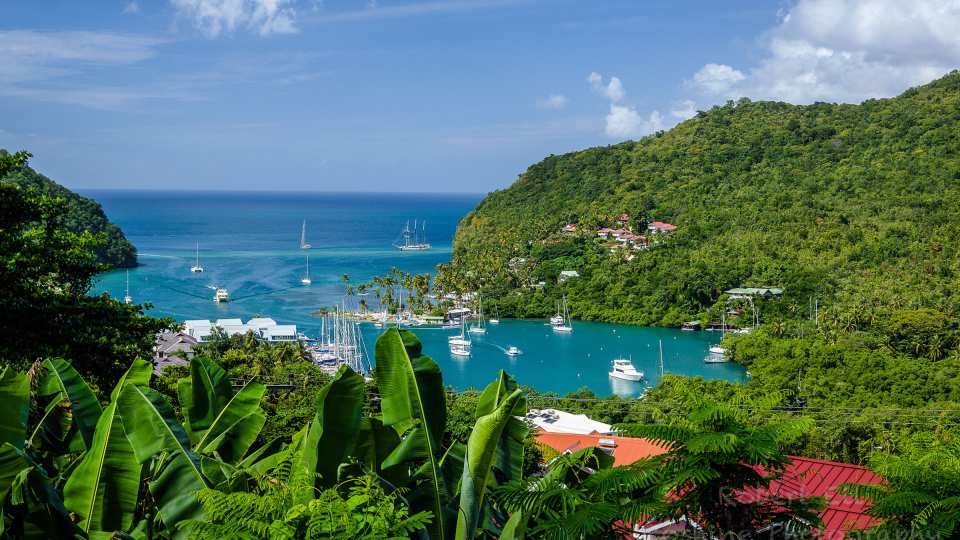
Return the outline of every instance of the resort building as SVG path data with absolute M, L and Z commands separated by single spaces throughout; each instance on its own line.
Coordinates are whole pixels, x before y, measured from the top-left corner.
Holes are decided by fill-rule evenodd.
M 654 221 L 648 224 L 647 229 L 650 234 L 666 234 L 674 232 L 676 230 L 676 226 L 672 224 L 667 223 L 658 221 Z
M 297 340 L 297 325 L 280 325 L 271 318 L 258 318 L 250 319 L 247 323 L 243 323 L 241 319 L 236 318 L 232 319 L 219 319 L 213 323 L 208 320 L 190 320 L 184 321 L 184 333 L 198 342 L 207 342 L 215 327 L 221 330 L 228 336 L 241 335 L 252 333 L 259 338 L 272 342 L 291 342 Z
M 185 332 L 176 332 L 166 331 L 159 334 L 154 348 L 153 363 L 155 367 L 154 370 L 158 375 L 167 365 L 179 365 L 186 364 L 194 355 L 193 348 L 199 341 Z
M 569 279 L 576 278 L 580 277 L 579 273 L 575 270 L 564 270 L 559 273 L 558 278 L 558 283 L 563 283 Z
M 782 297 L 784 290 L 781 288 L 765 288 L 747 287 L 745 288 L 735 288 L 725 291 L 725 294 L 729 295 L 731 299 L 764 298 Z
M 577 415 L 554 409 L 530 409 L 526 416 L 526 421 L 535 429 L 545 433 L 557 433 L 583 435 L 590 434 L 605 435 L 614 433 L 611 425 L 593 420 L 582 414 Z
M 629 233 L 629 231 L 625 229 L 620 228 L 616 229 L 610 228 L 602 228 L 597 231 L 597 236 L 601 238 L 608 239 L 619 239 L 623 235 Z
M 820 515 L 824 528 L 816 537 L 826 540 L 843 540 L 850 532 L 865 529 L 876 521 L 866 513 L 868 505 L 866 501 L 839 493 L 837 488 L 844 483 L 881 484 L 884 479 L 862 466 L 795 456 L 790 456 L 791 463 L 787 466 L 782 477 L 773 481 L 766 490 L 750 490 L 737 496 L 745 498 L 771 495 L 786 498 L 809 497 L 823 497 L 826 503 Z M 577 434 L 552 433 L 544 431 L 536 434 L 537 443 L 561 453 L 571 453 L 590 447 L 598 447 L 614 458 L 614 466 L 625 466 L 644 458 L 652 457 L 667 452 L 664 447 L 642 438 Z M 667 536 L 683 536 L 688 526 L 697 527 L 695 520 L 682 518 L 678 520 L 653 520 L 635 524 L 633 538 L 645 540 L 658 540 Z

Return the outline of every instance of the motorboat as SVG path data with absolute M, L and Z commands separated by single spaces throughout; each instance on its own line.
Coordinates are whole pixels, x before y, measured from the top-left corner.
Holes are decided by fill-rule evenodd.
M 511 346 L 506 349 L 505 354 L 512 357 L 518 356 L 522 354 L 521 350 L 515 346 Z
M 609 376 L 619 379 L 636 382 L 642 380 L 644 376 L 643 372 L 637 370 L 630 360 L 622 358 L 618 358 L 613 361 L 611 371 L 609 372 Z
M 229 302 L 230 298 L 228 290 L 225 288 L 216 288 L 213 301 L 217 303 Z

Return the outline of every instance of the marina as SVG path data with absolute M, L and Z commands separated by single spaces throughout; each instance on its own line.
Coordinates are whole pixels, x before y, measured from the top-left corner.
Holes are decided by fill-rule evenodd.
M 323 307 L 344 303 L 344 273 L 352 283 L 361 283 L 396 266 L 412 273 L 428 272 L 450 258 L 450 242 L 458 219 L 476 204 L 477 196 L 449 196 L 310 194 L 142 194 L 134 192 L 97 192 L 97 198 L 140 250 L 141 266 L 129 270 L 130 290 L 136 303 L 152 303 L 149 313 L 182 321 L 271 318 L 296 328 L 321 357 L 326 352 L 345 354 L 363 346 L 369 363 L 377 335 L 398 323 L 393 315 L 358 325 L 335 322 L 313 314 Z M 637 396 L 660 381 L 658 342 L 663 341 L 664 372 L 745 382 L 745 370 L 736 363 L 708 364 L 703 361 L 711 346 L 719 344 L 721 332 L 687 331 L 566 320 L 563 304 L 557 312 L 574 332 L 555 332 L 549 320 L 501 320 L 498 312 L 484 313 L 484 333 L 464 331 L 464 326 L 478 324 L 477 317 L 445 326 L 437 319 L 404 320 L 402 327 L 414 331 L 444 372 L 444 383 L 459 389 L 484 386 L 504 368 L 522 384 L 562 394 L 586 387 L 600 395 Z M 406 213 L 430 220 L 435 242 L 430 250 L 405 252 L 392 246 L 398 224 L 407 220 L 403 215 L 383 211 L 398 206 Z M 93 291 L 124 298 L 127 272 L 121 270 L 100 275 Z M 609 377 L 612 360 L 627 357 L 645 376 L 641 383 Z M 309 251 L 291 241 L 291 230 L 303 230 L 304 215 L 311 222 L 332 225 L 310 228 Z M 352 296 L 347 301 L 355 310 L 362 298 L 374 312 L 377 301 L 371 296 Z M 452 348 L 448 338 L 461 336 L 470 344 Z M 160 213 L 150 211 L 159 203 L 171 211 Z M 192 266 L 202 263 L 205 272 L 190 272 Z M 309 275 L 304 274 L 309 253 Z M 188 222 L 175 216 L 192 216 Z M 201 255 L 197 239 L 205 246 Z M 310 287 L 300 281 L 310 277 Z

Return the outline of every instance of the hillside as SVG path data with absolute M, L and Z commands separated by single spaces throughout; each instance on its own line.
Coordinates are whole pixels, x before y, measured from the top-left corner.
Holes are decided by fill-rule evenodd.
M 27 166 L 8 174 L 0 179 L 5 182 L 10 182 L 25 188 L 33 188 L 46 195 L 65 199 L 67 203 L 67 213 L 61 217 L 63 227 L 73 232 L 89 231 L 94 234 L 103 234 L 104 242 L 97 250 L 97 255 L 100 262 L 112 267 L 127 268 L 137 266 L 137 249 L 125 237 L 121 229 L 108 220 L 98 202 L 73 192 Z
M 530 167 L 510 188 L 491 193 L 459 223 L 452 263 L 441 270 L 439 284 L 448 288 L 484 288 L 505 316 L 544 316 L 553 312 L 555 300 L 566 293 L 574 317 L 634 323 L 675 325 L 696 317 L 717 321 L 721 291 L 738 286 L 783 287 L 785 300 L 762 305 L 766 319 L 804 318 L 812 297 L 818 299 L 824 323 L 855 329 L 886 321 L 899 309 L 929 307 L 955 321 L 960 307 L 960 214 L 960 73 L 956 72 L 890 99 L 870 100 L 858 105 L 817 104 L 805 106 L 743 100 L 712 108 L 666 132 L 635 141 L 550 157 Z M 678 228 L 645 251 L 612 253 L 594 232 L 629 212 L 631 228 L 641 232 L 652 219 L 675 224 Z M 559 270 L 577 270 L 581 277 L 557 285 Z M 566 223 L 577 224 L 577 233 L 560 233 Z

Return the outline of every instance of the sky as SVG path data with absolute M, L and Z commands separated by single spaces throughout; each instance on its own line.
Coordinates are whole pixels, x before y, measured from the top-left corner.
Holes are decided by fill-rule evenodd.
M 637 1 L 633 0 L 16 0 L 4 0 L 0 12 L 0 148 L 31 150 L 33 167 L 68 187 L 195 190 L 485 192 L 508 187 L 527 167 L 549 155 L 638 138 L 672 126 L 711 106 L 744 96 L 803 104 L 818 101 L 849 102 L 897 95 L 910 86 L 926 83 L 960 66 L 960 0 Z

